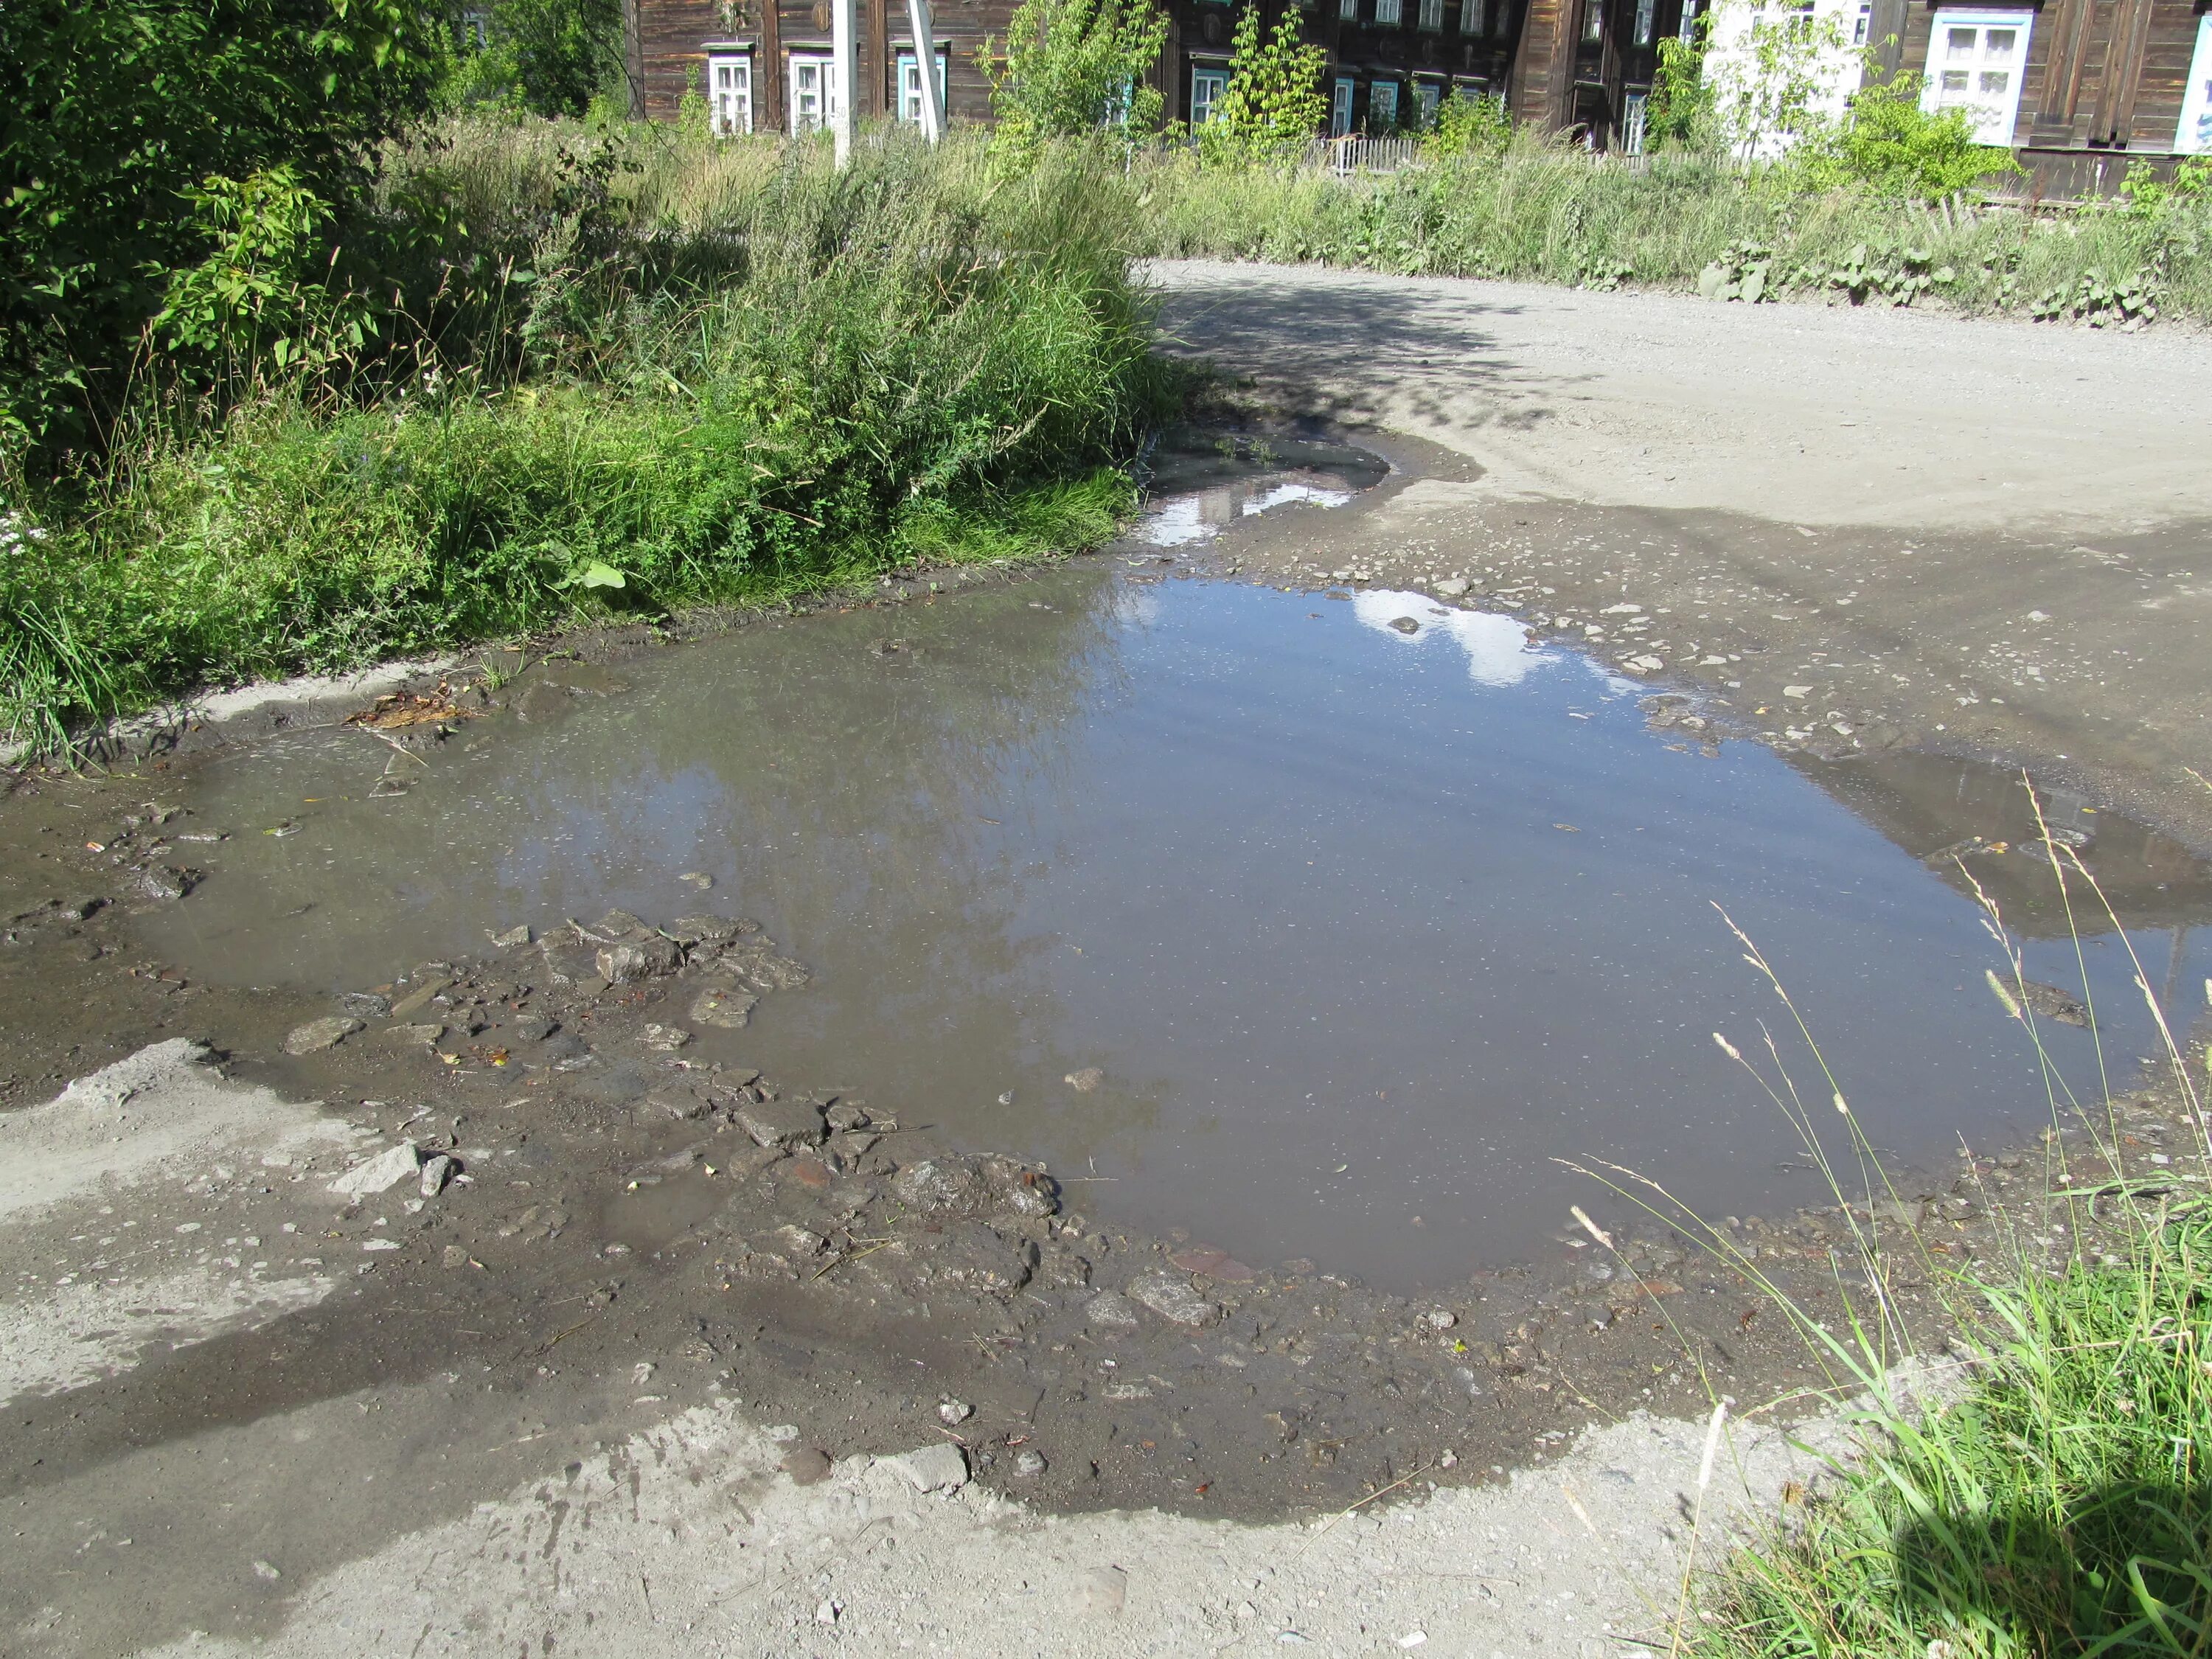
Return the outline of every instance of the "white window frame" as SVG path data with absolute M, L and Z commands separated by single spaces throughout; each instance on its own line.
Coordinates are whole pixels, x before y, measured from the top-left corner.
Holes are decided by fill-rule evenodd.
M 826 51 L 793 51 L 789 54 L 788 67 L 790 126 L 794 134 L 826 129 L 835 118 L 840 104 L 834 54 Z M 817 93 L 804 94 L 802 70 L 813 71 Z M 820 107 L 812 116 L 803 112 L 802 105 L 805 97 L 813 96 Z
M 895 83 L 897 88 L 896 118 L 902 123 L 918 125 L 922 117 L 922 90 L 915 52 L 910 46 L 897 52 L 895 70 Z M 933 51 L 940 111 L 948 110 L 949 47 L 939 45 Z
M 1601 44 L 1603 40 L 1605 0 L 1584 0 L 1583 11 L 1578 33 L 1580 43 L 1586 45 Z
M 1487 26 L 1487 0 L 1461 0 L 1460 32 L 1463 37 L 1480 38 L 1486 36 Z
M 1698 12 L 1698 0 L 1685 0 L 1678 31 L 1678 40 L 1684 45 L 1692 44 L 1695 39 L 1695 25 Z
M 1398 27 L 1403 23 L 1403 0 L 1374 0 L 1374 22 L 1376 27 Z
M 1370 128 L 1395 130 L 1397 118 L 1400 89 L 1396 82 L 1389 80 L 1376 80 L 1370 83 L 1369 90 L 1368 125 Z
M 2011 147 L 2030 53 L 2034 11 L 2028 9 L 1951 6 L 1936 8 L 1929 36 L 1922 97 L 1923 108 L 1932 114 L 1950 107 L 1964 107 L 1975 119 L 1974 136 L 1979 143 Z M 2013 46 L 1999 67 L 1989 56 L 1988 32 L 2013 30 Z M 1975 38 L 1966 58 L 1956 60 L 1950 56 L 1953 31 L 1972 31 Z M 1982 88 L 1981 80 L 2000 68 L 2008 79 L 2005 89 L 1993 96 Z M 1959 88 L 1945 85 L 1946 72 L 1964 76 L 1967 84 Z
M 2175 151 L 2188 154 L 2212 154 L 2212 11 L 2200 15 L 2185 96 L 2173 145 Z
M 1855 48 L 1863 47 L 1868 45 L 1870 32 L 1872 6 L 1869 0 L 1860 0 L 1854 16 L 1851 46 Z
M 1625 154 L 1632 156 L 1644 154 L 1648 131 L 1648 93 L 1631 93 L 1625 95 L 1622 148 Z
M 1413 83 L 1414 104 L 1419 112 L 1419 122 L 1421 129 L 1425 131 L 1433 126 L 1437 113 L 1446 94 L 1445 83 L 1433 79 L 1417 78 Z
M 1656 0 L 1638 0 L 1633 22 L 1632 44 L 1639 48 L 1652 46 L 1656 24 Z
M 1345 137 L 1352 132 L 1352 115 L 1356 100 L 1357 82 L 1349 76 L 1335 77 L 1333 86 L 1329 130 L 1331 137 Z
M 1339 0 L 1339 16 L 1341 21 L 1357 23 L 1360 17 L 1360 0 Z
M 1418 26 L 1421 30 L 1441 33 L 1444 25 L 1444 0 L 1419 0 L 1418 16 Z
M 1195 129 L 1213 118 L 1226 89 L 1228 74 L 1225 69 L 1212 68 L 1194 64 L 1191 74 L 1189 125 Z
M 706 79 L 710 128 L 717 136 L 742 136 L 753 132 L 753 104 L 751 88 L 751 55 L 750 52 L 715 51 L 707 54 Z

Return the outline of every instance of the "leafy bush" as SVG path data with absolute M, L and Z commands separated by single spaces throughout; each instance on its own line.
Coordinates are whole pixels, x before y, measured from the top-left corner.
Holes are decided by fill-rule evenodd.
M 1042 140 L 1091 135 L 1112 128 L 1140 134 L 1158 130 L 1164 115 L 1161 94 L 1144 80 L 1164 46 L 1167 19 L 1152 0 L 1024 0 L 1011 19 L 1002 58 L 997 40 L 987 37 L 977 52 L 977 64 L 991 84 L 1000 146 L 1017 155 L 1027 154 Z
M 1863 187 L 1883 195 L 1933 201 L 1972 188 L 1985 179 L 2021 172 L 2008 149 L 1976 142 L 1966 111 L 1956 107 L 1932 113 L 1921 107 L 1922 77 L 1903 76 L 1863 87 L 1851 97 L 1844 119 L 1817 127 L 1790 154 L 1789 163 L 1808 189 Z
M 1237 164 L 1294 159 L 1316 137 L 1327 113 L 1327 100 L 1321 88 L 1328 54 L 1319 44 L 1302 43 L 1300 16 L 1295 7 L 1284 9 L 1271 33 L 1262 40 L 1260 5 L 1247 0 L 1237 23 L 1227 82 L 1213 118 L 1198 130 L 1201 154 L 1209 162 Z
M 506 104 L 539 115 L 582 117 L 595 98 L 623 81 L 622 0 L 493 0 L 486 12 L 486 38 L 480 45 L 464 35 L 444 94 L 452 104 Z
M 388 200 L 432 195 L 474 216 L 441 254 L 449 271 L 480 273 L 441 337 L 420 340 L 422 372 L 363 399 L 304 375 L 275 381 L 214 422 L 197 401 L 138 410 L 116 446 L 116 472 L 85 501 L 52 492 L 14 519 L 0 561 L 0 730 L 52 746 L 72 727 L 191 685 L 338 666 L 555 623 L 609 602 L 641 609 L 796 592 L 915 556 L 1074 544 L 1108 534 L 1129 492 L 1115 466 L 1172 396 L 1127 270 L 1131 205 L 1116 169 L 1086 145 L 1046 148 L 1017 176 L 988 164 L 981 139 L 863 143 L 841 173 L 820 145 L 715 144 L 648 131 L 633 166 L 576 164 L 577 140 L 481 123 L 393 157 Z
M 321 203 L 344 203 L 362 187 L 363 149 L 425 107 L 446 45 L 435 13 L 409 0 L 13 0 L 0 8 L 0 451 L 88 446 L 122 404 L 143 325 L 162 307 L 169 270 L 197 265 L 210 252 L 216 234 L 190 198 L 210 179 L 243 180 L 279 167 Z
M 1511 142 L 1514 128 L 1503 99 L 1491 94 L 1473 94 L 1456 88 L 1438 106 L 1435 120 L 1422 139 L 1424 154 L 1432 158 L 1476 156 L 1501 157 Z

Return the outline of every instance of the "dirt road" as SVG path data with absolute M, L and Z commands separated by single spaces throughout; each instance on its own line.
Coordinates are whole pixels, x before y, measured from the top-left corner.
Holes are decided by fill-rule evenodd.
M 1167 337 L 1226 371 L 1247 406 L 1406 433 L 1472 460 L 1467 482 L 1424 481 L 1398 501 L 1401 556 L 1376 579 L 1444 568 L 1580 635 L 1620 605 L 1638 605 L 1655 625 L 1639 643 L 1675 679 L 1711 689 L 1781 745 L 1844 750 L 1906 744 L 1997 756 L 2073 781 L 2203 842 L 2212 835 L 2212 656 L 2203 645 L 2212 608 L 2212 481 L 2203 437 L 2212 427 L 2212 338 L 2176 329 L 2132 336 L 1879 309 L 1731 306 L 1671 295 L 1614 294 L 1303 269 L 1178 263 L 1155 267 Z
M 227 834 L 289 836 L 292 820 L 195 818 L 179 769 L 22 781 L 0 823 L 0 1655 L 1208 1654 L 1275 1648 L 1584 1659 L 1664 1631 L 1705 1433 L 1672 1331 L 1743 1354 L 1768 1339 L 1728 1274 L 1656 1239 L 1569 1282 L 1489 1283 L 1449 1304 L 1372 1294 L 1306 1261 L 1262 1270 L 1082 1221 L 1031 1170 L 824 1091 L 830 1079 L 687 1066 L 674 1024 L 743 1024 L 738 1002 L 805 996 L 799 965 L 739 925 L 673 914 L 492 935 L 489 948 L 344 997 L 203 982 L 148 956 L 137 915 L 204 918 L 187 864 L 234 858 Z M 1928 747 L 2008 757 L 2212 843 L 2203 626 L 2212 585 L 2196 572 L 2212 489 L 2195 453 L 2212 405 L 2207 341 L 1309 272 L 1182 264 L 1159 270 L 1172 336 L 1222 364 L 1254 422 L 1368 423 L 1403 470 L 1366 509 L 1139 563 L 1316 590 L 1415 588 L 1581 642 L 1662 692 L 1647 712 L 1707 746 L 1735 732 L 1823 757 Z M 1702 1536 L 1734 1503 L 1769 1501 L 1801 1463 L 1759 1415 L 1728 1438 Z M 609 677 L 543 663 L 484 702 L 483 733 Z M 1830 1272 L 1825 1227 L 1745 1225 L 1745 1247 Z M 347 704 L 265 703 L 261 728 L 334 720 Z M 2013 1157 L 1974 1168 L 2014 1200 L 2039 1180 Z M 928 573 L 881 605 L 935 600 Z

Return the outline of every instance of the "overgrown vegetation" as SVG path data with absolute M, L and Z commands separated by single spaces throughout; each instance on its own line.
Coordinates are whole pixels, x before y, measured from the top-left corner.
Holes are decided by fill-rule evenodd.
M 1943 301 L 1968 313 L 2010 312 L 2124 325 L 2164 313 L 2212 321 L 2212 204 L 2190 163 L 2180 185 L 2138 185 L 2110 204 L 2040 215 L 1884 189 L 1870 179 L 1822 185 L 1820 158 L 1752 165 L 1707 150 L 1662 150 L 1633 168 L 1520 131 L 1461 148 L 1432 145 L 1423 166 L 1395 173 L 1346 176 L 1288 167 L 1200 167 L 1180 155 L 1162 155 L 1140 173 L 1147 251 L 1156 255 L 1322 263 L 1396 273 L 1453 275 L 1608 286 L 1701 287 L 1717 297 L 1757 301 L 1809 295 L 1843 303 Z M 1869 171 L 1886 168 L 1879 143 L 1868 141 Z M 1934 163 L 1923 150 L 1908 169 L 1923 179 Z
M 1286 9 L 1263 38 L 1260 6 L 1247 0 L 1237 17 L 1226 84 L 1214 117 L 1198 130 L 1200 155 L 1209 164 L 1245 166 L 1293 161 L 1302 157 L 1327 115 L 1327 101 L 1322 88 L 1328 57 L 1324 47 L 1301 40 L 1301 15 L 1296 8 Z
M 360 331 L 300 265 L 319 224 L 278 185 L 223 200 L 228 236 L 207 264 L 180 272 L 161 327 L 201 369 L 147 381 L 112 431 L 102 464 L 40 481 L 19 471 L 0 569 L 0 728 L 52 746 L 71 727 L 193 684 L 326 668 L 544 625 L 607 604 L 648 611 L 708 599 L 774 598 L 912 558 L 1074 545 L 1107 534 L 1128 495 L 1115 464 L 1161 410 L 1165 390 L 1127 272 L 1132 200 L 1109 161 L 1082 145 L 1041 149 L 1018 171 L 995 167 L 979 137 L 934 149 L 884 134 L 839 173 L 822 145 L 731 144 L 653 128 L 604 134 L 541 124 L 463 122 L 390 149 L 373 211 L 393 255 L 386 296 Z
M 1144 82 L 1146 74 L 1160 56 L 1166 37 L 1165 15 L 1150 0 L 1024 0 L 1012 17 L 1004 46 L 988 37 L 977 52 L 978 65 L 992 85 L 999 143 L 1006 153 L 1019 159 L 1047 139 L 1092 139 L 1107 132 L 1130 141 L 1158 131 L 1164 117 L 1161 94 Z

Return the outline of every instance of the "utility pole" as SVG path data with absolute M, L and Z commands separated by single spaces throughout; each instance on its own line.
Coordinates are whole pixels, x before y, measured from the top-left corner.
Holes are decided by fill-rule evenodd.
M 647 118 L 644 72 L 642 31 L 639 0 L 625 0 L 622 9 L 623 70 L 630 119 L 641 122 Z
M 931 0 L 908 0 L 908 16 L 920 83 L 922 131 L 927 141 L 935 144 L 945 131 L 945 111 L 936 72 L 937 57 L 934 44 Z
M 829 94 L 832 102 L 832 124 L 836 165 L 842 169 L 849 162 L 853 140 L 858 76 L 856 46 L 856 0 L 833 0 L 832 62 Z

